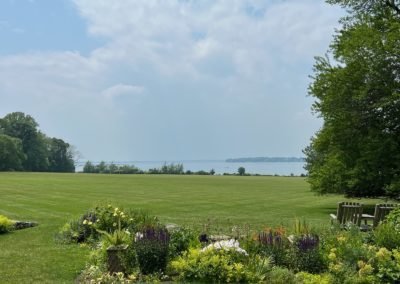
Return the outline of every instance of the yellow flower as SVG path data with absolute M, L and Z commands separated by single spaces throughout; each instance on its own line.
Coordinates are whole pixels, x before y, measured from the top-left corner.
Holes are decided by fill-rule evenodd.
M 90 221 L 89 220 L 88 225 L 92 225 L 94 223 Z
M 337 238 L 338 242 L 342 243 L 346 241 L 346 238 L 343 236 L 338 236 Z
M 373 268 L 371 264 L 366 264 L 363 269 L 364 273 L 367 274 L 372 274 L 373 272 Z
M 332 252 L 328 255 L 328 258 L 331 260 L 335 260 L 336 258 L 336 254 Z
M 129 221 L 133 221 L 133 218 L 130 218 Z
M 85 219 L 83 222 L 83 224 L 87 224 L 89 222 Z
M 357 262 L 357 264 L 359 268 L 363 268 L 365 266 L 365 262 L 361 260 Z
M 391 256 L 389 255 L 391 254 L 386 248 L 382 247 L 382 249 L 381 247 L 377 253 L 376 252 L 376 257 L 380 258 L 384 258 L 383 259 Z

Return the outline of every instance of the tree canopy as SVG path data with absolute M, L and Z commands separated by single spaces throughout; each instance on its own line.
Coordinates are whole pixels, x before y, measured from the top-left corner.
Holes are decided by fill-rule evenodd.
M 400 197 L 400 6 L 399 1 L 391 0 L 384 1 L 380 0 L 359 1 L 355 0 L 327 0 L 332 4 L 339 4 L 348 9 L 349 15 L 341 20 L 342 28 L 335 35 L 328 54 L 324 57 L 316 57 L 313 80 L 309 89 L 309 94 L 316 99 L 312 110 L 325 120 L 323 126 L 311 140 L 311 144 L 304 150 L 311 189 L 319 193 L 343 193 L 348 196 L 366 197 L 379 196 Z
M 19 171 L 43 171 L 66 172 L 75 172 L 74 160 L 70 150 L 70 145 L 61 139 L 54 138 L 50 138 L 38 130 L 38 124 L 34 118 L 21 112 L 13 112 L 0 119 L 0 171 L 8 171 L 12 170 Z

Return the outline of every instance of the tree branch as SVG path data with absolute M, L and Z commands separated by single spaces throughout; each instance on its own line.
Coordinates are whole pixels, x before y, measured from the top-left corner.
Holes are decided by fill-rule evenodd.
M 394 0 L 385 0 L 385 4 L 389 7 L 393 9 L 399 16 L 400 14 L 400 7 L 395 4 Z

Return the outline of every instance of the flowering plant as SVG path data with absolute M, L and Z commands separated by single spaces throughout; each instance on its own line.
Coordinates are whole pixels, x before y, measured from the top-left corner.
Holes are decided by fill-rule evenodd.
M 113 227 L 119 226 L 117 227 L 118 228 L 111 233 L 110 233 L 104 230 L 97 229 L 95 230 L 104 235 L 106 241 L 112 245 L 113 247 L 117 247 L 128 243 L 130 239 L 130 232 L 127 230 L 122 230 L 121 225 L 121 220 L 127 218 L 127 217 L 123 211 L 118 208 L 114 209 L 113 217 L 116 217 L 117 221 L 113 223 Z
M 204 252 L 205 251 L 214 249 L 215 250 L 232 250 L 242 254 L 248 256 L 248 253 L 243 249 L 239 247 L 239 243 L 237 240 L 231 239 L 229 240 L 219 241 L 211 244 L 205 247 L 200 251 Z

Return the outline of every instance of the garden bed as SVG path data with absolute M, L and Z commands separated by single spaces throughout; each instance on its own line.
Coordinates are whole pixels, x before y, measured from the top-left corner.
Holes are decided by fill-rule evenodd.
M 76 220 L 69 221 L 58 234 L 57 240 L 66 243 L 80 243 L 92 247 L 91 259 L 78 278 L 78 282 L 87 283 L 120 283 L 168 281 L 219 283 L 234 282 L 253 283 L 394 283 L 400 280 L 400 253 L 398 249 L 400 245 L 400 211 L 396 210 L 391 213 L 386 221 L 371 232 L 362 232 L 356 227 L 348 225 L 347 230 L 342 230 L 338 227 L 327 229 L 310 228 L 307 222 L 296 220 L 293 229 L 281 227 L 264 229 L 257 232 L 240 232 L 236 226 L 234 236 L 225 235 L 220 239 L 210 235 L 206 232 L 178 226 L 165 226 L 154 217 L 141 211 L 125 210 L 109 205 L 93 208 Z

